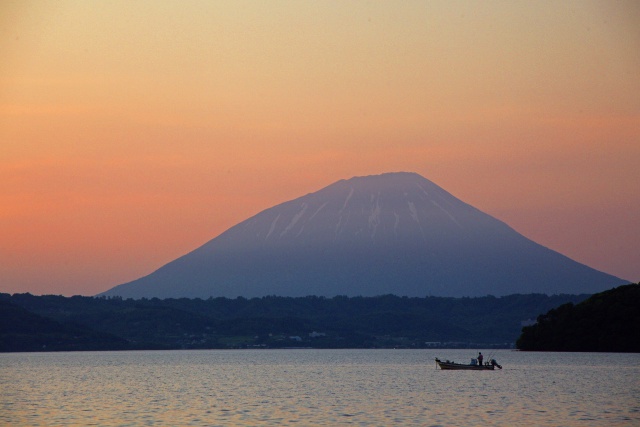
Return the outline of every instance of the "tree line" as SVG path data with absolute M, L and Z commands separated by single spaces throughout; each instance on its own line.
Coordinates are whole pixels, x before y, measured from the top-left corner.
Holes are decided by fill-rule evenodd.
M 522 350 L 539 351 L 574 351 L 597 352 L 640 352 L 640 284 L 629 284 L 596 294 L 578 304 L 568 302 L 539 316 L 535 324 L 524 328 L 520 337 L 517 341 L 517 347 Z
M 125 299 L 117 297 L 37 296 L 26 294 L 0 294 L 0 351 L 100 350 L 109 349 L 279 348 L 284 347 L 345 348 L 504 347 L 512 347 L 520 334 L 523 324 L 531 323 L 540 314 L 564 304 L 576 304 L 586 299 L 589 295 L 546 295 L 540 294 L 459 298 L 432 297 L 414 298 L 386 295 L 375 297 L 289 297 L 269 296 L 260 298 L 158 299 Z

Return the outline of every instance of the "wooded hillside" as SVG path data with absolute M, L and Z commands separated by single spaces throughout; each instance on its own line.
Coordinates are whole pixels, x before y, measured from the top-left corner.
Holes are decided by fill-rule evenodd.
M 495 347 L 508 348 L 513 346 L 522 328 L 523 323 L 532 322 L 538 315 L 567 302 L 576 303 L 588 297 L 565 295 L 549 296 L 540 294 L 469 298 L 411 298 L 388 295 L 376 297 L 312 297 L 292 298 L 286 297 L 185 299 L 130 299 L 99 297 L 34 296 L 29 294 L 0 294 L 0 299 L 58 325 L 78 327 L 126 340 L 126 348 L 270 348 L 293 347 L 337 348 Z M 35 344 L 24 347 L 24 351 L 52 348 L 51 340 L 39 334 L 38 323 L 34 321 Z M 60 339 L 55 349 L 92 349 L 101 344 L 97 335 L 96 342 L 65 346 Z M 16 327 L 15 322 L 0 329 L 6 334 Z M 2 340 L 11 341 L 11 335 L 3 335 Z M 123 348 L 122 343 L 114 343 L 114 348 Z
M 566 303 L 539 316 L 536 324 L 524 328 L 521 336 L 517 341 L 517 347 L 522 350 L 555 351 L 618 352 L 640 352 L 640 284 L 630 284 L 597 294 L 578 304 Z

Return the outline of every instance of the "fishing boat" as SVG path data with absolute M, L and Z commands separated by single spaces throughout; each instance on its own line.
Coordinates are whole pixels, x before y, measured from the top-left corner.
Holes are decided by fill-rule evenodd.
M 443 370 L 493 370 L 497 367 L 498 369 L 502 369 L 502 366 L 497 363 L 495 359 L 492 359 L 484 364 L 478 364 L 477 359 L 473 359 L 469 364 L 457 363 L 449 360 L 443 361 L 436 357 L 435 359 L 437 367 Z

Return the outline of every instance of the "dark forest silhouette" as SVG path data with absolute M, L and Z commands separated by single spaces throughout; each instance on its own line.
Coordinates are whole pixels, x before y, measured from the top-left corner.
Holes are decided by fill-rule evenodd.
M 540 314 L 566 303 L 578 303 L 589 296 L 532 294 L 500 297 L 454 298 L 434 297 L 412 298 L 389 295 L 374 297 L 289 297 L 181 299 L 123 299 L 119 297 L 92 297 L 34 296 L 30 294 L 0 294 L 0 351 L 45 351 L 68 350 L 237 348 L 280 348 L 284 347 L 355 348 L 512 347 L 525 323 L 530 322 Z

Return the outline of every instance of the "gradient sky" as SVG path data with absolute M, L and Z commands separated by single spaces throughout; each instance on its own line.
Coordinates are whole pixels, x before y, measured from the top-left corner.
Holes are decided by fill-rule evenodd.
M 92 295 L 151 272 L 264 209 L 321 188 L 343 178 L 395 171 L 416 171 L 468 203 L 502 220 L 529 238 L 595 268 L 637 283 L 640 275 L 640 1 L 392 1 L 47 1 L 5 0 L 0 3 L 0 292 L 41 294 Z

